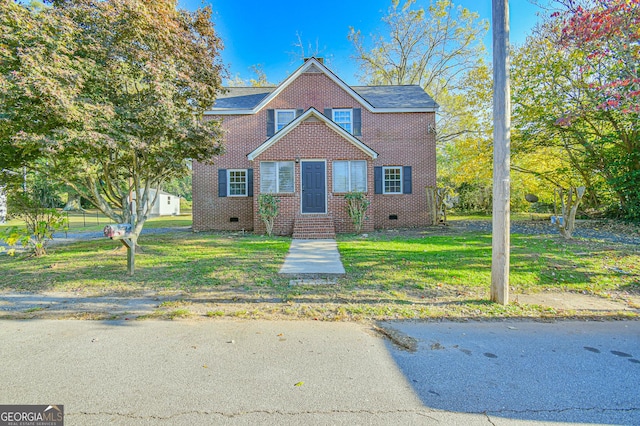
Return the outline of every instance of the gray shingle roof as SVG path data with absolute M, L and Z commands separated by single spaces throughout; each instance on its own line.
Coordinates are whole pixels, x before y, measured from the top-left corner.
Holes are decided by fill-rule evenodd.
M 435 108 L 439 105 L 418 85 L 390 86 L 352 86 L 351 88 L 375 108 Z
M 420 86 L 414 85 L 407 85 L 403 86 L 353 86 L 352 89 L 375 108 L 437 108 L 437 104 Z M 219 95 L 214 105 L 213 109 L 227 109 L 231 110 L 240 109 L 251 109 L 258 105 L 263 99 L 276 89 L 276 87 L 227 87 L 225 93 Z
M 214 108 L 219 109 L 252 109 L 257 105 L 277 87 L 229 87 L 224 89 L 226 89 L 226 93 L 219 94 L 214 105 Z

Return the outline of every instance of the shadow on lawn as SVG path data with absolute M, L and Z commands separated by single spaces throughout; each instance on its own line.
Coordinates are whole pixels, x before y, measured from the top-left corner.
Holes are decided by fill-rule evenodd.
M 340 250 L 347 274 L 335 280 L 335 285 L 309 286 L 290 285 L 291 276 L 281 276 L 278 272 L 289 246 L 290 239 L 238 238 L 227 235 L 176 234 L 157 236 L 143 240 L 144 254 L 138 255 L 136 276 L 126 276 L 126 254 L 114 252 L 115 242 L 107 240 L 77 243 L 55 249 L 51 256 L 40 259 L 0 259 L 0 289 L 35 292 L 78 292 L 78 298 L 93 294 L 104 295 L 100 303 L 107 304 L 117 297 L 146 300 L 145 291 L 152 291 L 156 302 L 186 299 L 193 303 L 229 305 L 229 304 L 292 303 L 316 306 L 321 304 L 404 305 L 427 307 L 464 306 L 471 310 L 475 303 L 481 311 L 487 308 L 482 297 L 489 292 L 491 262 L 491 240 L 489 236 L 474 234 L 417 238 L 395 237 L 386 245 L 374 239 L 357 239 L 340 241 Z M 513 239 L 511 285 L 513 289 L 539 291 L 542 287 L 582 291 L 619 274 L 609 268 L 593 268 L 591 254 L 602 255 L 603 245 L 560 245 L 551 237 L 515 237 Z M 619 261 L 629 254 L 625 251 L 607 250 L 606 255 Z M 71 298 L 64 294 L 57 303 L 70 303 Z M 114 300 L 115 308 L 123 303 Z
M 208 235 L 200 236 L 176 234 L 156 236 L 141 240 L 143 253 L 136 255 L 136 271 L 134 277 L 126 274 L 126 254 L 115 241 L 105 240 L 84 241 L 55 247 L 48 256 L 40 258 L 11 258 L 7 256 L 0 257 L 0 289 L 11 289 L 21 291 L 61 291 L 78 290 L 114 292 L 147 289 L 160 290 L 164 289 L 177 290 L 201 287 L 213 287 L 231 284 L 235 286 L 260 285 L 270 282 L 270 278 L 276 276 L 288 248 L 288 240 L 268 240 L 257 238 L 238 241 L 224 236 Z
M 459 237 L 437 237 L 406 240 L 395 245 L 393 250 L 380 249 L 375 241 L 364 241 L 350 242 L 340 247 L 346 270 L 356 283 L 374 282 L 383 287 L 396 288 L 412 283 L 419 287 L 420 283 L 426 284 L 427 290 L 435 285 L 488 288 L 491 277 L 491 240 L 489 236 L 478 235 Z M 592 257 L 617 257 L 618 261 L 631 255 L 623 250 L 607 249 L 606 256 L 602 256 L 602 246 L 567 244 L 549 237 L 514 236 L 511 253 L 511 284 L 522 289 L 556 288 L 581 290 L 599 285 L 603 278 L 615 276 L 615 268 L 596 267 Z

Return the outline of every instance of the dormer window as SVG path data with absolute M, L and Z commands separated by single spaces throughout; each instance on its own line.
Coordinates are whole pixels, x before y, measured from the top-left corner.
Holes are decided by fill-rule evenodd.
M 350 133 L 352 133 L 353 125 L 353 118 L 352 109 L 333 109 L 332 111 L 333 115 L 332 119 L 338 125 L 343 128 Z
M 293 120 L 296 116 L 296 109 L 289 109 L 287 110 L 275 110 L 275 128 L 276 132 L 280 130 Z
M 269 109 L 267 111 L 266 133 L 267 137 L 271 137 L 275 135 L 275 133 L 279 131 L 292 121 L 297 117 L 303 114 L 304 110 L 300 109 Z
M 326 108 L 324 111 L 324 115 L 351 134 L 355 136 L 362 136 L 361 124 L 362 118 L 361 108 Z

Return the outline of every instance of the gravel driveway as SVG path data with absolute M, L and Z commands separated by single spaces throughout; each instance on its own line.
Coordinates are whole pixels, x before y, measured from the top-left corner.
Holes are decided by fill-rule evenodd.
M 629 226 L 621 225 L 623 232 L 615 232 L 608 229 L 601 229 L 601 225 L 610 228 L 616 226 L 600 222 L 586 221 L 577 221 L 576 225 L 576 229 L 573 233 L 574 237 L 593 239 L 625 244 L 640 245 L 640 234 L 637 229 L 631 231 Z M 556 227 L 545 221 L 511 222 L 511 233 L 516 234 L 541 235 L 560 235 Z M 463 228 L 470 231 L 483 232 L 491 233 L 493 224 L 489 221 L 481 221 L 451 221 L 449 225 Z

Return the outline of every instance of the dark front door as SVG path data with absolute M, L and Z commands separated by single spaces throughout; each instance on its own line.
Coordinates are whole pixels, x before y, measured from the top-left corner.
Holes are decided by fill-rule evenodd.
M 321 161 L 303 161 L 302 164 L 302 213 L 326 213 L 325 163 Z

